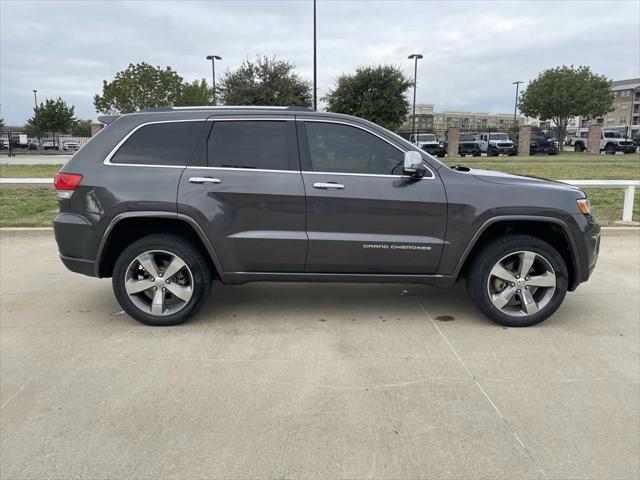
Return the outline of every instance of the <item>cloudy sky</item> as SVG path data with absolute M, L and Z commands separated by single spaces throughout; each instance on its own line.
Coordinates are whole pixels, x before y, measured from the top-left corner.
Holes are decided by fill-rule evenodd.
M 436 110 L 512 112 L 514 97 L 513 80 L 532 80 L 541 69 L 564 64 L 588 64 L 594 71 L 616 80 L 640 76 L 640 1 L 498 1 L 344 1 L 318 0 L 318 83 L 319 97 L 332 87 L 336 76 L 360 65 L 387 63 L 398 65 L 413 76 L 413 64 L 405 57 L 414 52 L 425 55 L 418 68 L 418 103 L 434 103 Z M 33 89 L 38 89 L 38 99 L 61 97 L 75 106 L 80 118 L 96 118 L 92 97 L 101 90 L 102 80 L 109 79 L 129 64 L 143 61 L 162 66 L 170 65 L 187 80 L 211 77 L 210 63 L 205 58 L 208 53 L 222 55 L 219 71 L 236 68 L 244 58 L 262 54 L 293 60 L 302 76 L 312 79 L 312 0 L 204 1 L 58 1 L 0 0 L 0 114 L 7 124 L 22 124 L 33 112 Z

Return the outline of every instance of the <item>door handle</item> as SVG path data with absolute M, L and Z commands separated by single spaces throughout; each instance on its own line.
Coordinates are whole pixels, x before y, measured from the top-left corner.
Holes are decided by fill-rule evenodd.
M 189 180 L 190 183 L 202 184 L 206 183 L 217 184 L 221 183 L 221 180 L 217 178 L 209 177 L 190 177 Z
M 333 182 L 318 182 L 313 184 L 313 188 L 322 189 L 345 189 L 344 185 Z

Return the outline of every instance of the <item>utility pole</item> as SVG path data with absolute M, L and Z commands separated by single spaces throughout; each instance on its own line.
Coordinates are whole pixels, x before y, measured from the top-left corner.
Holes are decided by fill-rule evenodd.
M 420 54 L 413 54 L 409 56 L 408 55 L 408 59 L 414 59 L 414 83 L 413 102 L 412 125 L 412 134 L 415 134 L 415 113 L 416 101 L 417 79 L 417 63 L 418 59 L 422 59 L 424 55 Z M 414 139 L 415 142 L 415 136 Z
M 518 100 L 518 96 L 519 84 L 523 83 L 525 82 L 520 81 L 516 81 L 511 84 L 517 85 L 516 86 L 516 91 L 514 109 L 513 123 L 514 131 L 515 133 L 516 125 L 517 108 Z
M 37 100 L 37 90 L 35 89 L 33 90 L 34 96 L 34 101 L 35 109 L 39 108 L 38 107 Z
M 217 55 L 208 55 L 206 58 L 212 62 L 212 76 L 213 98 L 213 104 L 215 107 L 216 103 L 216 99 L 215 76 L 215 61 L 218 60 L 222 60 L 222 57 Z
M 316 0 L 313 0 L 313 106 L 314 110 L 317 110 L 317 41 L 316 18 Z

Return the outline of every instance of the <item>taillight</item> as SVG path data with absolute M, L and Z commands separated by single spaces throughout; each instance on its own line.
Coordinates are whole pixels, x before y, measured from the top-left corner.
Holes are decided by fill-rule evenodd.
M 54 186 L 57 191 L 59 199 L 66 199 L 70 198 L 73 192 L 77 187 L 80 183 L 83 178 L 81 174 L 67 173 L 59 172 L 55 177 L 54 182 Z

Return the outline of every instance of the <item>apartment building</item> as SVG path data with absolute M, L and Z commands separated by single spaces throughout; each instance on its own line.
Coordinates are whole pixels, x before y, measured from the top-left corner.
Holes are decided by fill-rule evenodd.
M 485 112 L 470 112 L 452 111 L 434 112 L 434 104 L 416 104 L 416 118 L 415 127 L 417 131 L 427 131 L 444 132 L 451 127 L 458 127 L 463 131 L 477 132 L 488 129 L 503 130 L 513 128 L 513 114 L 493 114 Z M 405 122 L 401 128 L 403 130 L 412 130 L 412 112 L 410 111 Z M 524 123 L 524 116 L 517 116 L 516 121 L 519 125 Z
M 633 138 L 640 137 L 640 77 L 635 79 L 621 80 L 612 82 L 612 90 L 615 96 L 613 106 L 613 110 L 603 116 L 593 119 L 581 118 L 579 130 L 583 132 L 588 130 L 589 125 L 595 123 L 602 125 L 603 128 L 619 130 Z

